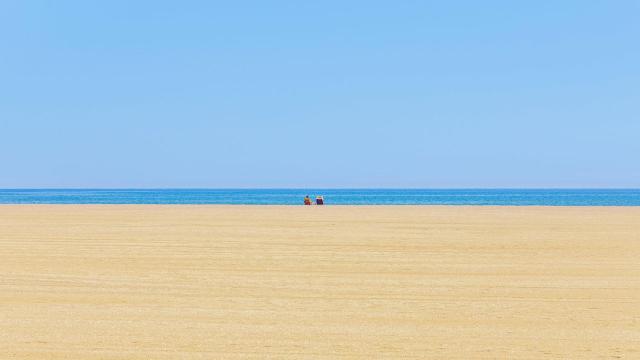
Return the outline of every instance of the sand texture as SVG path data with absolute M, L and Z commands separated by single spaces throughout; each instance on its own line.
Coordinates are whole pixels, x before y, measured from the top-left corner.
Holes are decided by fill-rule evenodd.
M 0 359 L 304 359 L 400 359 L 443 359 L 640 358 L 640 208 L 362 206 L 358 207 L 198 206 L 158 206 L 4 205 L 0 207 Z

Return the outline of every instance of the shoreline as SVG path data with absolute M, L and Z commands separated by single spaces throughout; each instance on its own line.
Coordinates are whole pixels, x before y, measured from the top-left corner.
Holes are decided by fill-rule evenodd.
M 232 208 L 236 207 L 275 208 L 297 208 L 301 207 L 308 208 L 322 207 L 333 208 L 390 208 L 394 207 L 403 208 L 489 208 L 505 209 L 512 208 L 516 209 L 521 208 L 547 208 L 551 209 L 562 208 L 571 208 L 584 209 L 591 208 L 614 209 L 618 208 L 625 209 L 640 209 L 640 205 L 468 205 L 446 204 L 335 204 L 313 205 L 269 204 L 218 204 L 162 203 L 0 203 L 0 207 L 6 206 L 7 207 L 11 206 L 18 207 L 23 206 L 44 207 L 49 206 L 53 207 L 60 206 L 98 207 L 102 206 L 109 207 L 133 207 L 137 206 L 144 207 L 170 207 L 174 206 L 179 207 L 211 207 L 215 208 L 228 207 Z
M 382 206 L 390 205 L 409 206 L 556 206 L 640 206 L 640 189 L 305 189 L 159 189 L 106 189 L 92 190 L 88 189 L 24 190 L 0 190 L 0 204 L 122 204 L 231 205 L 303 205 L 303 198 L 307 195 L 324 197 L 326 206 L 347 205 L 367 206 L 371 205 Z

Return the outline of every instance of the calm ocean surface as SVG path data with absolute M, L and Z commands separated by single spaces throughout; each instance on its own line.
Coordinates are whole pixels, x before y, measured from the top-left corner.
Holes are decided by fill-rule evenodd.
M 560 206 L 640 206 L 640 189 L 622 189 L 610 190 L 588 189 L 555 189 L 551 190 L 535 189 L 158 189 L 19 189 L 0 189 L 0 203 L 7 204 L 260 204 L 295 205 L 302 204 L 302 200 L 305 195 L 323 195 L 326 204 L 355 205 L 535 205 Z

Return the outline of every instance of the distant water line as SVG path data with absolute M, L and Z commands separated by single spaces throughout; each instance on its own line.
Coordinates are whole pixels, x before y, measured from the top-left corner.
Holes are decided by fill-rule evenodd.
M 0 204 L 235 204 L 258 205 L 301 205 L 304 195 L 323 195 L 327 205 L 487 205 L 510 206 L 640 206 L 640 189 L 0 189 Z

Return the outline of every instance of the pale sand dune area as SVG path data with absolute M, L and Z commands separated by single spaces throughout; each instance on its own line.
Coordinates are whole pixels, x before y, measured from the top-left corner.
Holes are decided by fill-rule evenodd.
M 0 214 L 0 359 L 377 359 L 443 359 L 640 358 L 640 207 L 302 206 L 88 205 L 1 205 Z

